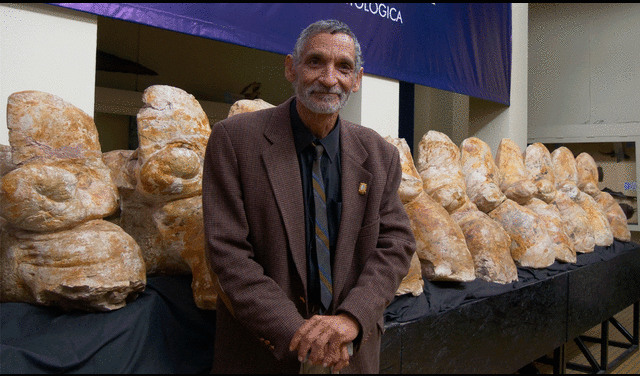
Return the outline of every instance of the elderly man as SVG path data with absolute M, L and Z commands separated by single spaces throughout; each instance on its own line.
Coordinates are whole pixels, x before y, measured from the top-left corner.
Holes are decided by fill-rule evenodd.
M 379 367 L 380 340 L 383 329 L 383 313 L 408 269 L 415 243 L 407 216 L 397 195 L 401 174 L 398 150 L 372 130 L 340 119 L 339 110 L 345 105 L 350 94 L 359 90 L 363 73 L 360 45 L 348 26 L 338 21 L 318 21 L 302 31 L 292 54 L 285 58 L 285 76 L 293 85 L 295 96 L 275 108 L 233 116 L 214 125 L 206 152 L 203 179 L 203 202 L 207 256 L 212 270 L 217 276 L 218 303 L 213 372 L 299 373 L 302 364 L 322 366 L 337 371 L 376 373 Z M 349 355 L 349 346 L 354 347 L 354 355 Z

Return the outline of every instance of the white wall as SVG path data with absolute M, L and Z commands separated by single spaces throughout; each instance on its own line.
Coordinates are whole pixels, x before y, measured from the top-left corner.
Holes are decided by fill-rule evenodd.
M 398 137 L 399 119 L 399 81 L 392 79 L 370 75 L 363 78 L 363 83 L 365 90 L 362 90 L 363 106 L 361 124 L 375 130 L 382 136 Z
M 361 88 L 359 92 L 352 94 L 347 105 L 341 112 L 341 117 L 348 120 L 376 130 L 383 137 L 387 136 L 398 137 L 399 119 L 399 83 L 397 80 L 366 74 L 363 76 Z
M 640 44 L 640 4 L 604 4 L 532 4 L 530 12 L 529 99 L 529 140 L 536 140 L 552 137 L 590 137 L 640 135 Z
M 0 144 L 8 145 L 8 129 L 6 123 L 6 102 L 9 95 L 15 92 L 27 90 L 37 90 L 56 95 L 86 112 L 93 117 L 94 106 L 96 41 L 97 29 L 97 20 L 95 16 L 44 4 L 9 4 L 0 4 L 0 82 Z
M 593 143 L 589 151 L 609 179 L 607 187 L 631 196 L 637 196 L 637 189 L 625 190 L 623 182 L 636 183 L 640 169 L 640 101 L 640 4 L 530 4 L 529 49 L 529 81 L 528 142 L 560 143 L 575 151 L 576 143 Z M 635 155 L 631 155 L 629 160 L 607 161 L 601 153 L 609 151 L 613 142 L 624 144 L 631 142 L 635 143 Z M 638 225 L 629 225 L 636 242 L 640 234 Z
M 362 124 L 362 93 L 364 89 L 364 84 L 359 91 L 351 94 L 348 101 L 346 105 L 340 112 L 340 117 L 348 121 L 358 124 Z M 369 76 L 365 74 L 363 77 L 363 84 L 364 82 L 364 77 Z

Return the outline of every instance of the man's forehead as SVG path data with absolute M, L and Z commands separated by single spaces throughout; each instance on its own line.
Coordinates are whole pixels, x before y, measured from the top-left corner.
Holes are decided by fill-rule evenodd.
M 336 33 L 332 34 L 330 33 L 320 32 L 310 37 L 306 42 L 303 49 L 303 55 L 314 49 L 332 47 L 338 45 L 343 48 L 344 51 L 350 54 L 355 58 L 355 44 L 353 38 L 347 34 L 343 33 Z

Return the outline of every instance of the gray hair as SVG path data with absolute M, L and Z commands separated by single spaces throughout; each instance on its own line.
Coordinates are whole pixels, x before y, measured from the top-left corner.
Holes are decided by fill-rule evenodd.
M 302 50 L 308 40 L 312 37 L 321 33 L 336 34 L 341 33 L 350 36 L 354 42 L 355 48 L 355 55 L 356 59 L 355 64 L 355 74 L 358 73 L 364 62 L 360 45 L 355 35 L 351 30 L 347 24 L 337 20 L 320 20 L 310 25 L 302 31 L 297 40 L 292 53 L 293 60 L 297 65 L 300 61 Z

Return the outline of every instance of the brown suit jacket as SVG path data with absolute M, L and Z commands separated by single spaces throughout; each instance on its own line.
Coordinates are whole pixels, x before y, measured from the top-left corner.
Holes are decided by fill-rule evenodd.
M 218 280 L 217 321 L 213 372 L 274 373 L 298 373 L 300 364 L 288 347 L 295 332 L 309 315 L 307 307 L 305 229 L 302 185 L 289 114 L 291 98 L 275 108 L 233 116 L 214 125 L 206 151 L 203 179 L 203 207 L 207 258 Z M 373 130 L 341 120 L 341 149 L 343 206 L 333 269 L 333 313 L 348 312 L 356 318 L 362 328 L 361 337 L 346 372 L 378 373 L 380 339 L 383 329 L 383 312 L 392 299 L 401 279 L 406 275 L 415 244 L 409 221 L 397 194 L 401 173 L 398 150 Z M 366 192 L 360 193 L 361 182 L 366 184 Z

